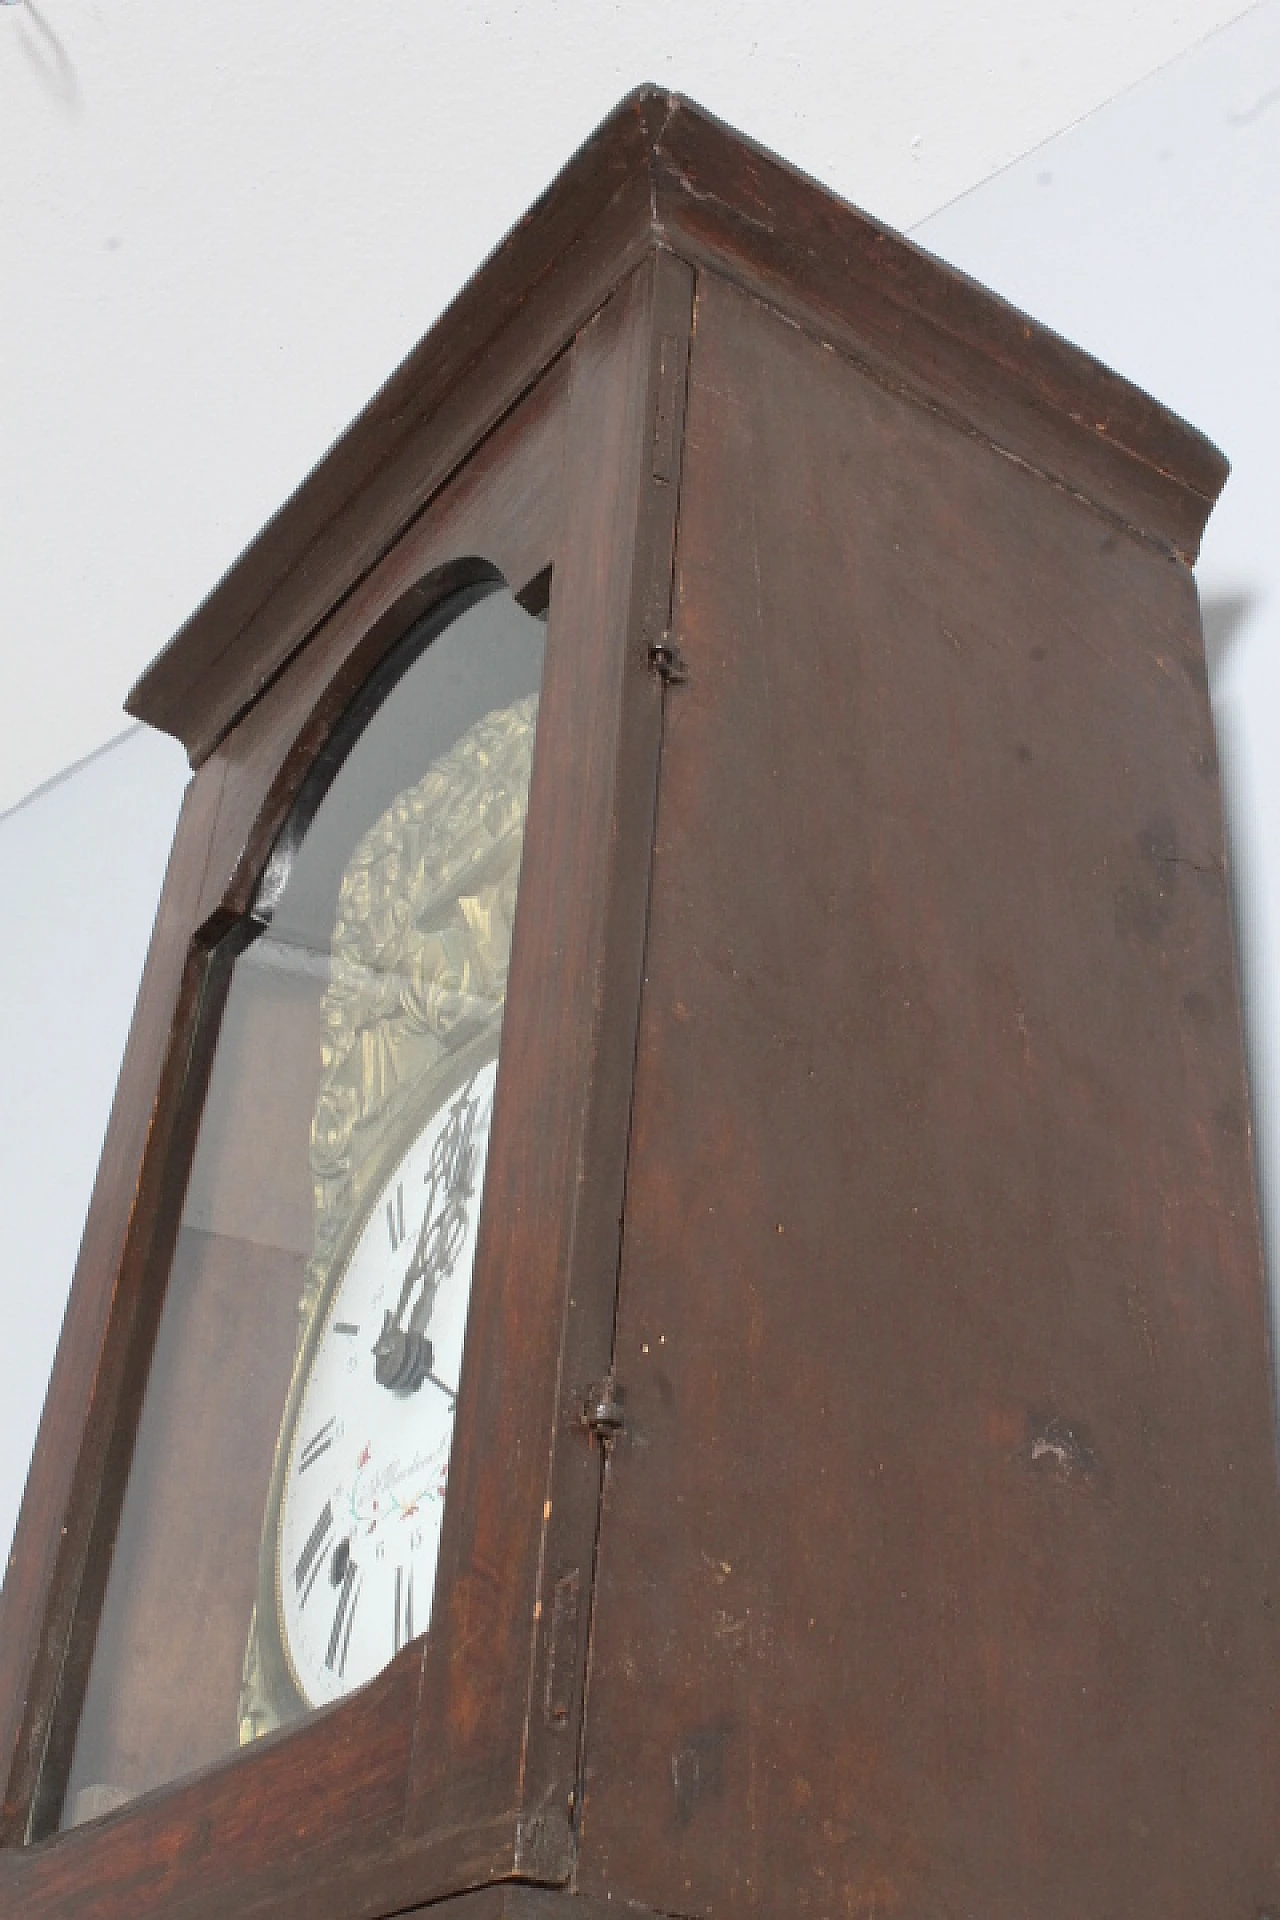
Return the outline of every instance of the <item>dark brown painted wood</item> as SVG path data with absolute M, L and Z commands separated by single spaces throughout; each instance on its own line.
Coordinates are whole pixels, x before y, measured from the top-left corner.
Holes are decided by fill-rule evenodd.
M 206 767 L 188 788 L 106 1136 L 105 1144 L 0 1601 L 0 1762 L 6 1780 L 2 1837 L 10 1845 L 22 1837 L 48 1734 L 49 1721 L 108 1463 L 109 1443 L 128 1390 L 128 1359 L 141 1288 L 141 1254 L 157 1201 L 154 1180 L 145 1192 L 141 1183 L 143 1158 L 152 1129 L 173 1123 L 198 1001 L 201 971 L 191 958 L 191 937 L 223 785 L 223 768 Z M 117 1478 L 128 1461 L 111 1460 Z
M 320 745 L 368 673 L 415 620 L 452 588 L 494 569 L 517 591 L 559 550 L 568 362 L 565 356 L 488 439 L 410 533 L 330 617 L 298 658 L 219 748 L 217 757 L 226 767 L 226 798 L 213 844 L 202 913 L 240 914 L 246 909 L 263 863 Z
M 192 933 L 225 928 L 247 908 L 259 872 L 312 759 L 354 690 L 425 603 L 419 579 L 438 597 L 483 554 L 515 585 L 537 573 L 558 543 L 566 373 L 555 368 L 448 491 L 408 548 L 393 555 L 208 763 L 188 792 L 117 1091 L 0 1607 L 0 1724 L 7 1781 L 4 1838 L 11 1844 L 24 1833 L 59 1691 L 71 1722 L 92 1639 L 77 1640 L 74 1668 L 64 1671 L 63 1653 L 74 1617 L 96 1614 L 82 1584 L 96 1528 L 111 1534 L 128 1464 L 128 1446 L 108 1455 L 108 1437 L 127 1427 L 142 1391 L 142 1377 L 129 1356 L 149 1346 L 134 1330 L 141 1298 L 153 1324 L 160 1303 L 144 1284 L 158 1262 L 152 1240 L 171 1132 L 176 1123 L 203 976 L 202 943 L 193 955 Z M 134 1207 L 152 1135 L 150 1201 Z
M 382 1856 L 393 1856 L 402 1816 L 404 1775 L 414 1739 L 416 1688 L 411 1682 L 422 1655 L 411 1648 L 350 1702 L 168 1791 L 146 1796 L 121 1812 L 19 1853 L 0 1857 L 0 1913 L 55 1920 L 182 1912 L 182 1919 L 263 1911 L 286 1915 L 324 1913 L 316 1889 L 333 1887 L 341 1902 L 328 1911 L 363 1913 L 387 1911 L 368 1890 Z
M 586 1899 L 568 1890 L 552 1890 L 516 1883 L 504 1883 L 462 1895 L 428 1909 L 420 1907 L 404 1920 L 413 1920 L 429 1911 L 445 1920 L 616 1920 L 615 1909 L 606 1902 Z M 641 1911 L 632 1909 L 632 1920 L 650 1920 Z
M 589 1689 L 580 1892 L 675 1914 L 948 1914 L 1253 1918 L 1280 1902 L 1280 1528 L 1267 1337 L 1214 748 L 1194 587 L 1188 570 L 821 347 L 729 284 L 703 273 L 697 300 L 678 551 L 675 631 L 689 679 L 671 691 L 661 775 L 615 1360 L 627 1414 L 606 1481 Z
M 648 226 L 649 182 L 644 157 L 655 107 L 646 93 L 609 121 L 582 148 L 570 193 L 554 187 L 537 203 L 412 354 L 143 677 L 125 704 L 139 718 L 179 735 L 197 763 L 339 599 L 367 572 L 480 440 L 531 385 L 653 244 Z
M 906 387 L 965 427 L 1188 559 L 1194 559 L 1208 514 L 1226 478 L 1226 461 L 1207 439 L 1106 367 L 899 235 L 827 193 L 765 150 L 680 102 L 654 145 L 655 207 L 667 243 L 686 257 L 729 275 L 897 388 Z
M 516 586 L 552 568 L 548 654 L 483 1235 L 474 1278 L 465 1389 L 440 1563 L 449 1590 L 432 1634 L 350 1703 L 91 1826 L 0 1856 L 0 1914 L 205 1915 L 383 1914 L 515 1872 L 563 1880 L 571 1864 L 567 1818 L 577 1774 L 583 1644 L 572 1637 L 557 1650 L 567 1714 L 545 1751 L 529 1728 L 552 1445 L 561 1417 L 563 1326 L 568 1304 L 608 1355 L 618 1258 L 618 1199 L 625 1156 L 661 697 L 646 650 L 669 601 L 676 443 L 656 401 L 671 405 L 671 350 L 688 332 L 692 285 L 686 269 L 657 256 L 626 282 L 575 348 L 501 425 L 441 497 L 258 702 L 200 773 L 183 827 L 150 966 L 170 985 L 168 999 L 144 998 L 132 1047 L 141 1054 L 103 1163 L 114 1175 L 86 1237 L 121 1268 L 154 1320 L 161 1278 L 120 1201 L 120 1176 L 179 1200 L 188 1141 L 169 1112 L 176 1101 L 191 1125 L 199 1100 L 182 1099 L 182 1063 L 196 1027 L 190 941 L 233 925 L 306 770 L 352 692 L 420 610 L 479 566 L 499 570 Z M 22 1763 L 11 1775 L 11 1835 L 21 1835 L 47 1726 L 74 1732 L 75 1693 L 58 1654 L 73 1619 L 81 1680 L 93 1640 L 85 1604 L 99 1594 L 146 1362 L 146 1330 L 99 1299 L 99 1325 L 82 1337 L 42 1448 L 62 1450 L 78 1430 L 94 1337 L 134 1384 L 92 1416 L 121 1458 L 109 1485 L 87 1464 L 62 1498 L 75 1526 L 79 1562 L 47 1566 L 51 1509 L 29 1507 L 5 1604 L 25 1620 L 26 1641 L 11 1640 L 13 1699 L 26 1700 Z M 565 1516 L 576 1506 L 580 1559 L 589 1580 L 600 1466 L 585 1428 L 572 1428 L 555 1457 Z M 172 1082 L 147 1137 L 145 1077 L 163 1057 Z M 613 1213 L 612 1243 L 597 1267 L 582 1258 L 603 1243 L 584 1225 Z M 665 438 L 667 477 L 652 478 L 654 436 Z M 33 1488 L 56 1478 L 56 1458 L 37 1460 Z M 566 1810 L 558 1842 L 546 1818 L 551 1804 Z M 95 1298 L 78 1279 L 78 1312 Z M 17 1665 L 24 1643 L 34 1685 Z
M 820 335 L 863 357 L 880 378 L 914 389 L 965 426 L 1183 555 L 1192 555 L 1227 468 L 1220 454 L 1199 434 L 1098 363 L 679 97 L 648 87 L 623 100 L 142 678 L 128 700 L 130 712 L 181 737 L 197 763 L 422 509 L 481 436 L 492 428 L 637 261 L 657 244 L 734 276 Z
M 591 663 L 602 690 L 575 685 L 571 695 L 576 712 L 611 711 L 616 748 L 610 768 L 608 735 L 601 743 L 609 783 L 589 817 L 566 808 L 560 830 L 579 847 L 574 863 L 586 899 L 592 897 L 592 868 L 600 868 L 598 926 L 587 931 L 594 981 L 584 968 L 573 997 L 594 1011 L 588 1048 L 572 1081 L 566 1049 L 555 1046 L 553 1072 L 577 1193 L 560 1266 L 567 1307 L 542 1556 L 541 1617 L 523 1747 L 522 1820 L 517 1867 L 532 1878 L 548 1878 L 558 1834 L 571 1843 L 577 1796 L 583 1679 L 589 1634 L 602 1466 L 600 1442 L 588 1438 L 581 1419 L 590 1394 L 608 1375 L 611 1362 L 664 691 L 649 657 L 669 625 L 693 278 L 682 262 L 656 255 L 644 328 L 631 347 L 637 369 L 624 386 L 615 382 L 605 329 L 597 322 L 575 348 L 574 401 L 570 418 L 566 516 L 587 519 L 590 490 L 617 473 L 608 517 L 598 515 L 594 541 L 576 550 L 557 590 L 579 640 L 571 656 Z M 611 447 L 599 445 L 611 389 Z M 565 737 L 582 739 L 582 725 L 565 726 Z M 566 796 L 575 790 L 566 772 L 559 777 Z
M 635 276 L 575 345 L 566 446 L 565 521 L 581 529 L 552 585 L 551 623 L 520 896 L 547 906 L 517 923 L 510 995 L 524 1016 L 506 1029 L 492 1153 L 462 1392 L 474 1395 L 473 1417 L 456 1437 L 438 1586 L 446 1605 L 432 1633 L 436 1656 L 425 1677 L 424 1724 L 448 1726 L 448 1742 L 423 1741 L 409 1785 L 408 1829 L 427 1835 L 465 1823 L 481 1807 L 521 1807 L 511 1870 L 555 1882 L 572 1870 L 571 1794 L 576 1780 L 582 1634 L 562 1631 L 555 1649 L 567 1713 L 550 1729 L 544 1720 L 548 1634 L 565 1613 L 563 1577 L 577 1573 L 579 1601 L 572 1627 L 585 1625 L 599 1495 L 599 1461 L 576 1415 L 574 1369 L 584 1352 L 609 1351 L 639 987 L 637 952 L 645 908 L 650 825 L 643 810 L 655 787 L 661 688 L 647 671 L 641 611 L 644 589 L 633 562 L 637 522 L 653 515 L 643 480 L 653 415 L 650 399 L 660 317 L 670 310 L 672 264 L 652 263 Z M 513 1691 L 517 1652 L 538 1628 L 537 1662 Z M 456 1679 L 461 1650 L 479 1641 L 493 1652 L 469 1660 L 466 1689 Z M 595 1229 L 612 1212 L 612 1237 Z

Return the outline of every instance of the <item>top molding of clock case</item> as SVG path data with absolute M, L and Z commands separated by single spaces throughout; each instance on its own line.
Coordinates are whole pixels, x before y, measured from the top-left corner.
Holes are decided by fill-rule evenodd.
M 1227 461 L 1206 437 L 1101 363 L 683 98 L 645 85 L 620 103 L 455 298 L 444 314 L 146 670 L 125 702 L 130 714 L 181 739 L 197 766 L 337 603 L 380 558 L 460 463 L 643 257 L 659 246 L 732 279 L 886 382 L 937 410 L 1189 565 L 1227 473 Z

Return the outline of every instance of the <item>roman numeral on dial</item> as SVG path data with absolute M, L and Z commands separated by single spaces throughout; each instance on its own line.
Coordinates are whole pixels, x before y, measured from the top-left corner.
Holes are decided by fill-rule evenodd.
M 411 1566 L 407 1571 L 401 1566 L 397 1566 L 395 1576 L 395 1594 L 394 1646 L 397 1653 L 413 1638 L 413 1572 Z
M 398 1183 L 394 1195 L 387 1201 L 386 1212 L 391 1251 L 397 1251 L 405 1237 L 403 1185 Z
M 344 1671 L 360 1590 L 358 1569 L 354 1560 L 348 1560 L 339 1592 L 324 1664 L 331 1671 L 341 1675 Z
M 325 1453 L 333 1443 L 335 1436 L 336 1416 L 333 1416 L 321 1426 L 302 1449 L 298 1461 L 298 1473 L 303 1472 Z
M 300 1600 L 303 1605 L 309 1596 L 322 1563 L 325 1546 L 333 1525 L 332 1504 L 327 1500 L 305 1544 L 295 1567 L 295 1581 Z

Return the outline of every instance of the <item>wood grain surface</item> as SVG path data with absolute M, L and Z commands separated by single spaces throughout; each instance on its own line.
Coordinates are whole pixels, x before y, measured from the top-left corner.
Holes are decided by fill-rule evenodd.
M 1186 569 L 819 347 L 752 298 L 705 272 L 698 282 L 674 624 L 689 680 L 671 692 L 661 778 L 615 1364 L 629 1411 L 607 1483 L 589 1691 L 581 1891 L 677 1914 L 893 1914 L 1253 1916 L 1280 1898 L 1275 1812 L 1280 1781 L 1280 1543 L 1270 1375 L 1216 768 L 1194 589 Z

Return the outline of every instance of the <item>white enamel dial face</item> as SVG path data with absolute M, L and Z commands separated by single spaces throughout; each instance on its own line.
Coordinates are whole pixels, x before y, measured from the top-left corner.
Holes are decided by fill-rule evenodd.
M 414 1140 L 382 1188 L 328 1301 L 300 1395 L 280 1501 L 276 1569 L 281 1639 L 300 1693 L 310 1706 L 325 1705 L 370 1679 L 428 1625 L 443 1512 L 496 1070 L 490 1060 L 450 1096 Z

